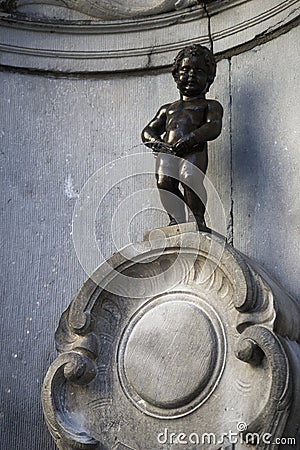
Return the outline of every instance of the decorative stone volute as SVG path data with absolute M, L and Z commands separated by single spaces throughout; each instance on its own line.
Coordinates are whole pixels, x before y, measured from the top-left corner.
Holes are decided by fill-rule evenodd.
M 218 237 L 195 231 L 193 223 L 179 227 L 167 227 L 164 239 L 160 233 L 150 234 L 150 239 L 113 256 L 86 281 L 61 319 L 56 335 L 56 342 L 59 355 L 51 366 L 45 379 L 43 390 L 43 406 L 49 429 L 60 449 L 136 449 L 151 450 L 161 448 L 162 440 L 167 439 L 169 449 L 177 448 L 176 440 L 169 440 L 170 434 L 185 436 L 187 449 L 195 449 L 195 438 L 201 440 L 206 432 L 215 437 L 214 445 L 203 447 L 213 449 L 232 448 L 221 439 L 233 432 L 240 444 L 239 449 L 268 449 L 270 442 L 285 436 L 295 440 L 299 429 L 299 396 L 298 383 L 300 372 L 300 306 L 261 269 Z M 280 448 L 274 444 L 271 449 Z
M 64 3 L 69 7 L 89 15 L 106 20 L 141 17 L 173 11 L 179 7 L 183 8 L 197 4 L 197 0 L 152 0 L 148 1 L 130 0 L 117 1 L 115 0 L 98 0 L 94 1 L 86 0 L 88 1 L 80 0 L 82 1 L 74 0 L 64 0 Z
M 117 1 L 115 0 L 57 0 L 48 1 L 33 0 L 19 0 L 13 1 L 4 1 L 0 7 L 9 12 L 25 11 L 34 8 L 45 7 L 47 12 L 47 7 L 65 7 L 91 17 L 103 20 L 113 20 L 134 18 L 143 17 L 170 12 L 175 10 L 192 6 L 198 4 L 197 0 L 152 0 L 148 1 L 130 0 Z

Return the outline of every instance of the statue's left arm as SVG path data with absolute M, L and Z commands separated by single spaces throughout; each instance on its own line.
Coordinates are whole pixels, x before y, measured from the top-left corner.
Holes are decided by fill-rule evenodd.
M 214 100 L 207 101 L 208 106 L 207 107 L 206 122 L 200 127 L 188 134 L 184 136 L 176 143 L 174 147 L 176 154 L 187 153 L 194 150 L 199 144 L 216 139 L 220 135 L 222 127 L 223 108 L 220 103 Z

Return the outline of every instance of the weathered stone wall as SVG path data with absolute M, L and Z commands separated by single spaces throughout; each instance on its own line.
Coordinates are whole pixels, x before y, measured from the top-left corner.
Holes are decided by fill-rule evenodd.
M 233 58 L 231 64 L 232 78 L 232 135 L 233 239 L 234 245 L 249 256 L 255 259 L 277 278 L 288 291 L 299 298 L 300 286 L 298 274 L 300 269 L 300 243 L 299 238 L 300 228 L 300 198 L 298 192 L 298 174 L 300 169 L 299 148 L 300 129 L 298 96 L 300 91 L 300 80 L 297 74 L 300 63 L 300 53 L 295 51 L 294 44 L 300 37 L 299 27 L 289 33 L 251 51 Z
M 131 218 L 128 206 L 119 208 L 120 202 L 130 198 L 132 191 L 155 187 L 153 175 L 137 175 L 124 180 L 124 166 L 118 161 L 134 152 L 148 152 L 140 144 L 140 131 L 163 103 L 173 100 L 178 95 L 172 77 L 165 69 L 130 73 L 92 74 L 88 77 L 64 75 L 10 67 L 1 60 L 1 125 L 2 241 L 2 342 L 1 423 L 6 434 L 2 438 L 3 448 L 11 449 L 24 448 L 32 450 L 55 449 L 43 421 L 40 403 L 40 390 L 45 371 L 54 356 L 54 332 L 61 314 L 87 275 L 76 255 L 72 237 L 72 225 L 74 209 L 79 194 L 90 177 L 107 163 L 113 163 L 102 173 L 119 181 L 107 194 L 96 212 L 96 237 L 104 257 L 109 256 L 120 244 L 141 239 L 145 230 L 166 224 L 166 216 L 161 210 L 149 209 Z M 224 127 L 221 137 L 210 145 L 209 178 L 218 191 L 224 207 L 228 235 L 236 248 L 256 260 L 281 282 L 288 292 L 297 297 L 300 289 L 299 232 L 300 199 L 298 194 L 299 152 L 299 76 L 300 59 L 297 45 L 299 38 L 299 27 L 291 27 L 283 34 L 242 46 L 238 50 L 220 53 L 217 77 L 210 94 L 211 98 L 217 98 L 224 106 Z M 133 201 L 142 208 L 158 201 L 157 193 L 146 191 Z M 117 210 L 121 212 L 112 231 L 111 217 Z M 129 172 L 140 173 L 129 160 Z M 104 176 L 103 191 L 99 187 L 99 195 L 106 191 Z M 210 201 L 209 210 L 215 211 Z

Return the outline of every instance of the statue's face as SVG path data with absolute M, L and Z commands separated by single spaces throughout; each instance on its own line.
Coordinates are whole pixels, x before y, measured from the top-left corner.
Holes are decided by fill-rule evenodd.
M 205 64 L 204 59 L 196 56 L 192 56 L 183 59 L 179 68 L 178 74 L 177 85 L 178 88 L 182 94 L 188 97 L 194 97 L 206 92 L 208 74 L 207 76 L 207 69 Z

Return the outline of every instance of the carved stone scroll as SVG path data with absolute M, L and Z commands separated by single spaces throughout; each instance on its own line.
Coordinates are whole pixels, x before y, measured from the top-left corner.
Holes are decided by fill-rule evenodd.
M 207 449 L 233 448 L 238 441 L 240 449 L 279 449 L 282 437 L 296 438 L 299 431 L 298 406 L 299 402 L 300 314 L 299 303 L 292 298 L 255 264 L 230 246 L 220 237 L 193 231 L 192 223 L 181 227 L 168 227 L 164 239 L 150 239 L 113 256 L 86 281 L 62 317 L 56 335 L 58 357 L 51 366 L 45 379 L 43 390 L 43 406 L 49 430 L 60 449 L 175 449 L 182 440 L 186 440 L 185 448 L 195 450 L 197 442 Z

